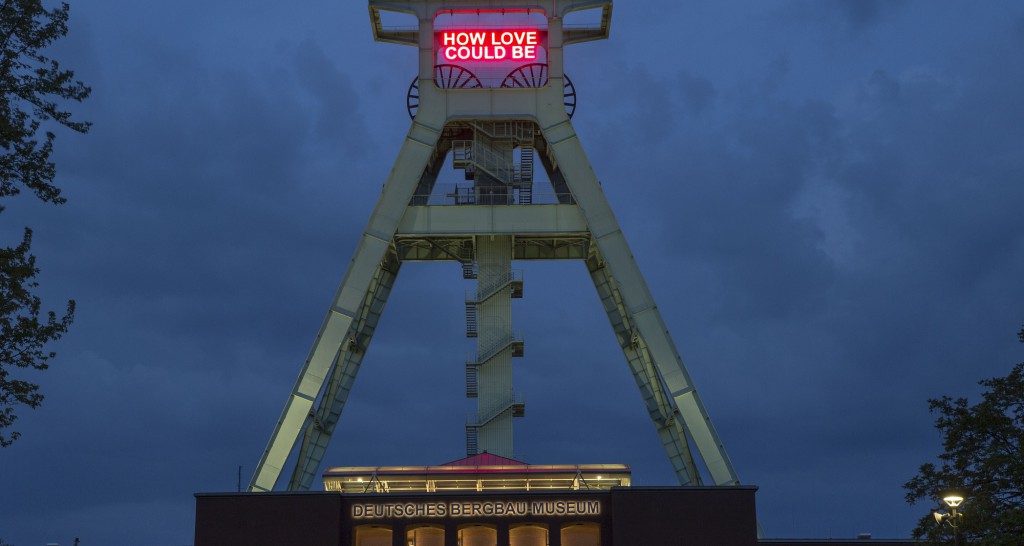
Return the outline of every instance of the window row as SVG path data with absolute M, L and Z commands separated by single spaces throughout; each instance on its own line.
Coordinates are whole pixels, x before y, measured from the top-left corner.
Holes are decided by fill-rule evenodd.
M 558 532 L 561 546 L 601 546 L 601 529 L 598 523 L 587 522 L 562 524 Z M 508 546 L 550 546 L 549 529 L 546 524 L 511 524 L 508 529 L 509 542 Z M 487 524 L 463 524 L 457 528 L 457 546 L 498 546 L 498 526 Z M 446 546 L 446 533 L 444 525 L 426 525 L 405 528 L 406 540 L 404 544 L 411 546 Z M 393 546 L 394 532 L 390 526 L 378 525 L 361 525 L 354 529 L 353 546 Z

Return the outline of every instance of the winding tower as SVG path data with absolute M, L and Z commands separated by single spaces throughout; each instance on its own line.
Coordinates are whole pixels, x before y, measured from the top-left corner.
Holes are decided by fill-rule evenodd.
M 477 339 L 477 352 L 466 361 L 466 396 L 477 399 L 477 413 L 466 423 L 466 452 L 512 456 L 512 419 L 524 413 L 524 404 L 511 388 L 512 360 L 524 352 L 523 340 L 512 328 L 511 299 L 523 296 L 523 279 L 512 267 L 514 260 L 584 260 L 651 419 L 681 485 L 701 485 L 708 475 L 713 485 L 739 485 L 738 477 L 670 336 L 571 122 L 575 107 L 575 89 L 563 69 L 563 47 L 609 37 L 612 0 L 368 0 L 374 39 L 414 47 L 419 51 L 418 73 L 409 88 L 407 105 L 412 122 L 381 195 L 248 487 L 250 491 L 272 491 L 296 449 L 295 463 L 287 483 L 287 490 L 308 490 L 313 482 L 399 271 L 407 262 L 443 260 L 460 262 L 463 278 L 476 280 L 476 287 L 466 295 L 466 336 Z M 465 182 L 449 186 L 436 182 L 450 155 L 452 167 L 463 172 Z M 397 27 L 384 24 L 393 13 L 415 16 L 416 26 Z M 564 17 L 580 10 L 589 14 L 580 25 L 564 25 Z M 540 168 L 551 185 L 534 188 Z

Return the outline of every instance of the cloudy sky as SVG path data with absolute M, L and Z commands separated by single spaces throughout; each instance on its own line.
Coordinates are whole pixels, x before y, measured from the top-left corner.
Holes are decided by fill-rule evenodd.
M 650 0 L 616 4 L 610 40 L 568 47 L 565 62 L 580 97 L 574 125 L 743 482 L 758 485 L 758 517 L 771 537 L 905 537 L 930 506 L 906 506 L 901 485 L 941 447 L 925 402 L 936 395 L 978 396 L 977 380 L 1007 373 L 1024 352 L 1015 335 L 1024 318 L 1024 4 L 1016 0 Z M 404 94 L 416 71 L 414 49 L 372 41 L 366 6 L 358 1 L 183 0 L 172 2 L 73 0 L 70 34 L 51 53 L 93 87 L 93 97 L 72 110 L 95 125 L 88 136 L 59 132 L 56 157 L 66 206 L 41 205 L 28 196 L 5 200 L 0 244 L 13 245 L 32 226 L 45 306 L 58 310 L 72 297 L 79 311 L 50 371 L 23 377 L 41 383 L 47 397 L 41 409 L 20 411 L 21 440 L 0 452 L 0 537 L 16 546 L 60 544 L 162 546 L 192 544 L 195 492 L 235 491 L 239 465 L 249 480 L 409 126 Z M 672 485 L 672 474 L 582 263 L 523 263 L 527 296 L 513 310 L 528 345 L 515 379 L 527 402 L 527 418 L 517 421 L 517 456 L 531 463 L 623 462 L 632 466 L 636 485 Z M 411 264 L 403 269 L 325 462 L 330 465 L 440 464 L 464 455 L 463 424 L 473 405 L 463 397 L 463 360 L 472 346 L 462 335 L 464 281 L 456 264 Z

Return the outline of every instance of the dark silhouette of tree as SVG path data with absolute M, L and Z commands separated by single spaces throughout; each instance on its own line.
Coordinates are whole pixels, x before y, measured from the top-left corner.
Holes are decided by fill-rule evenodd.
M 47 129 L 59 125 L 80 133 L 88 132 L 89 122 L 74 121 L 60 105 L 68 100 L 83 101 L 90 93 L 91 89 L 73 78 L 74 74 L 43 54 L 46 48 L 66 34 L 69 6 L 65 3 L 51 10 L 45 9 L 40 0 L 3 0 L 0 4 L 0 198 L 7 198 L 27 189 L 44 202 L 58 205 L 66 202 L 54 182 L 56 168 L 51 159 L 55 134 Z M 44 350 L 46 343 L 61 338 L 74 318 L 74 301 L 69 301 L 62 317 L 50 311 L 41 317 L 41 300 L 32 292 L 39 284 L 34 280 L 39 271 L 30 252 L 32 231 L 26 227 L 21 242 L 13 247 L 0 247 L 0 447 L 6 447 L 19 437 L 19 433 L 9 429 L 17 417 L 14 410 L 19 404 L 34 408 L 44 399 L 37 385 L 11 376 L 19 369 L 45 370 L 55 353 Z
M 913 504 L 919 501 L 933 502 L 935 510 L 944 506 L 940 498 L 943 491 L 954 489 L 961 491 L 966 499 L 959 509 L 962 514 L 957 531 L 962 543 L 998 546 L 1020 546 L 1024 540 L 1024 422 L 1024 362 L 1016 365 L 1007 376 L 984 380 L 979 383 L 986 388 L 979 403 L 971 406 L 966 398 L 953 399 L 947 396 L 929 401 L 930 411 L 938 415 L 935 424 L 943 438 L 943 452 L 938 456 L 939 464 L 927 463 L 919 468 L 918 474 L 905 484 L 907 502 Z M 914 537 L 932 544 L 953 544 L 953 529 L 946 525 L 938 526 L 930 512 L 920 520 L 914 531 Z M 1024 344 L 1024 328 L 1018 335 Z

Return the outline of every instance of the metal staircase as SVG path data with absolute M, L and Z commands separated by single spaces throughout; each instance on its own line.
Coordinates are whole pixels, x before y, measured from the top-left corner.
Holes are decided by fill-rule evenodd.
M 478 395 L 478 376 L 479 368 L 506 350 L 511 348 L 511 357 L 521 357 L 524 355 L 525 343 L 521 336 L 512 335 L 508 337 L 500 340 L 491 347 L 477 355 L 475 360 L 468 360 L 465 362 L 466 370 L 466 394 L 467 398 L 476 398 Z
M 467 293 L 465 301 L 466 323 L 466 337 L 471 338 L 479 337 L 479 318 L 478 313 L 480 304 L 509 288 L 511 298 L 522 298 L 524 289 L 521 271 L 513 271 L 503 278 L 499 278 L 497 282 L 487 287 L 479 287 L 476 291 Z
M 478 368 L 474 365 L 470 365 L 467 361 L 466 372 L 466 398 L 476 398 L 478 395 Z
M 474 292 L 467 294 L 467 302 L 483 303 L 507 287 L 511 287 L 511 298 L 522 298 L 523 294 L 523 287 L 522 272 L 519 270 L 513 270 L 507 274 L 494 279 L 490 285 L 480 287 Z
M 460 259 L 464 279 L 477 279 L 477 272 L 476 263 L 474 257 L 474 252 L 472 244 L 464 244 L 460 250 Z
M 478 308 L 476 302 L 466 301 L 466 338 L 477 338 L 479 333 L 478 326 Z
M 534 146 L 536 130 L 534 122 L 514 121 L 497 122 L 471 122 L 473 139 L 452 140 L 453 168 L 464 170 L 465 180 L 476 180 L 473 204 L 532 204 L 532 189 L 534 178 L 535 150 Z M 514 159 L 513 151 L 516 147 L 520 150 L 518 164 Z M 518 200 L 513 200 L 513 190 L 518 190 Z M 504 190 L 496 189 L 495 186 L 505 186 Z
M 524 142 L 520 146 L 520 159 L 518 187 L 519 191 L 518 198 L 518 202 L 525 205 L 532 204 L 532 190 L 534 174 L 534 150 L 532 140 L 528 144 Z
M 511 452 L 511 418 L 525 414 L 524 404 L 503 393 L 502 384 L 511 384 L 511 358 L 524 355 L 524 342 L 510 331 L 510 304 L 501 300 L 523 297 L 524 287 L 520 272 L 511 271 L 513 237 L 490 237 L 485 240 L 474 239 L 472 243 L 463 246 L 460 255 L 464 278 L 477 278 L 477 287 L 465 295 L 466 337 L 478 339 L 478 353 L 466 361 L 466 396 L 477 400 L 477 415 L 466 423 L 467 455 L 477 454 L 481 447 L 495 453 Z M 464 170 L 465 178 L 473 182 L 467 187 L 458 188 L 449 196 L 458 205 L 497 205 L 532 204 L 537 127 L 534 121 L 474 121 L 458 125 L 459 132 L 451 137 L 452 167 Z M 490 363 L 485 372 L 480 369 Z
M 476 455 L 479 451 L 479 426 L 467 424 L 466 427 L 466 451 L 468 456 Z
M 499 340 L 486 350 L 478 352 L 476 360 L 471 362 L 467 362 L 467 365 L 481 366 L 511 346 L 513 357 L 523 357 L 525 344 L 521 334 L 512 334 L 505 338 Z
M 506 399 L 501 403 L 493 407 L 467 419 L 466 428 L 466 444 L 467 454 L 471 456 L 479 453 L 479 432 L 481 427 L 509 411 L 513 417 L 523 417 L 525 414 L 525 403 L 519 394 L 509 393 Z

